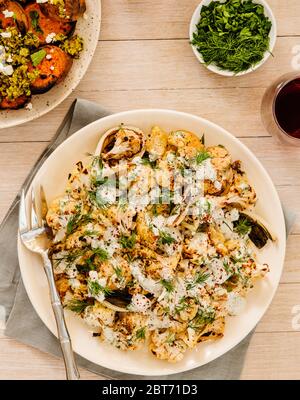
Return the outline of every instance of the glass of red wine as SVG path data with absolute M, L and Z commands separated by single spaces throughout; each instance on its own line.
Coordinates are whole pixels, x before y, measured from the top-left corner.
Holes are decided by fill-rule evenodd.
M 282 141 L 291 145 L 300 145 L 300 72 L 296 73 L 290 73 L 281 77 L 270 87 L 266 91 L 263 98 L 261 110 L 263 123 L 270 134 L 275 135 Z

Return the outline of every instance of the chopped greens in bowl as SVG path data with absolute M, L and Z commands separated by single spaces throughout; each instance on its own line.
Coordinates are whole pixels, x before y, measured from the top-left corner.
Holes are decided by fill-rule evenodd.
M 190 29 L 190 37 L 192 46 L 197 58 L 211 70 L 224 75 L 241 75 L 252 71 L 262 65 L 270 55 L 275 43 L 276 35 L 276 22 L 271 10 L 265 1 L 261 0 L 227 0 L 223 1 L 207 0 L 203 0 L 197 8 L 192 18 Z

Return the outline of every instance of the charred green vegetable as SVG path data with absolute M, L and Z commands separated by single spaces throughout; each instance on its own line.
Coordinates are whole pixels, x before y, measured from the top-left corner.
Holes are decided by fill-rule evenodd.
M 235 229 L 240 235 L 248 234 L 250 240 L 254 243 L 256 247 L 260 249 L 264 247 L 269 240 L 276 241 L 276 236 L 272 232 L 267 223 L 260 217 L 253 213 L 247 212 L 240 212 L 240 216 L 238 222 L 237 220 L 235 224 Z M 241 227 L 246 228 L 241 230 Z

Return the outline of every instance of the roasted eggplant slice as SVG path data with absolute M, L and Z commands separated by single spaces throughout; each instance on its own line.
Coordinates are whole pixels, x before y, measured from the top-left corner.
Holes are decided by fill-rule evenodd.
M 5 29 L 11 27 L 15 27 L 23 34 L 25 34 L 29 26 L 27 17 L 25 12 L 21 5 L 14 1 L 9 1 L 5 0 L 0 2 L 0 29 Z
M 53 34 L 57 35 L 61 34 L 65 36 L 69 36 L 73 33 L 75 28 L 76 22 L 68 21 L 57 20 L 47 17 L 42 13 L 40 5 L 36 3 L 32 3 L 25 7 L 25 13 L 26 13 L 29 25 L 29 32 L 34 33 L 39 39 L 41 45 L 48 43 L 50 39 L 54 42 Z
M 275 241 L 277 240 L 276 235 L 272 233 L 272 231 L 269 226 L 267 222 L 262 218 L 254 213 L 246 211 L 240 212 L 239 220 L 235 224 L 235 228 L 240 227 L 245 227 L 245 233 L 248 233 L 249 238 L 254 244 L 257 248 L 261 249 L 267 244 L 268 240 Z
M 32 69 L 36 68 L 39 72 L 39 76 L 32 82 L 31 86 L 31 90 L 33 94 L 39 94 L 44 93 L 51 89 L 54 85 L 60 82 L 66 75 L 70 69 L 72 65 L 72 58 L 61 49 L 58 47 L 53 45 L 49 45 L 44 47 L 41 49 L 45 50 L 45 56 L 41 62 L 35 67 L 31 66 Z

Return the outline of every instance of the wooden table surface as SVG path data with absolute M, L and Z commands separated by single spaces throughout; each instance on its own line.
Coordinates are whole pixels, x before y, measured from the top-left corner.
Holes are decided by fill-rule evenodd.
M 275 298 L 267 313 L 258 325 L 250 344 L 242 374 L 242 379 L 300 379 L 300 152 L 300 148 L 284 147 L 277 143 L 262 126 L 260 115 L 260 104 L 265 88 L 281 74 L 291 71 L 293 54 L 300 51 L 300 0 L 268 0 L 276 16 L 278 25 L 278 37 L 274 54 L 262 68 L 246 77 L 226 78 L 212 74 L 199 64 L 189 45 L 188 34 L 190 18 L 199 0 L 103 0 L 101 36 L 94 58 L 88 72 L 73 94 L 61 105 L 44 117 L 22 126 L 0 131 L 0 219 L 1 221 L 30 169 L 55 132 L 74 97 L 81 97 L 98 102 L 113 112 L 137 108 L 168 108 L 193 113 L 219 124 L 234 134 L 256 154 L 272 177 L 283 203 L 297 214 L 292 232 L 288 240 L 286 258 L 283 275 Z M 61 360 L 5 337 L 0 328 L 0 379 L 64 379 L 64 368 Z M 97 375 L 81 370 L 82 379 L 100 379 Z

